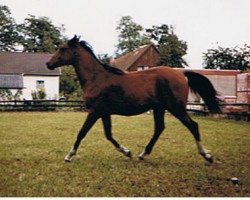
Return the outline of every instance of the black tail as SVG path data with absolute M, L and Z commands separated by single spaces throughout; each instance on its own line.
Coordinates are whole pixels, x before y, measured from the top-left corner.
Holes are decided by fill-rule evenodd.
M 211 113 L 221 113 L 221 110 L 219 106 L 219 100 L 217 97 L 217 92 L 212 84 L 209 80 L 209 79 L 202 75 L 201 74 L 189 71 L 185 71 L 184 74 L 187 77 L 189 86 L 194 93 L 198 93 L 201 96 L 208 108 Z

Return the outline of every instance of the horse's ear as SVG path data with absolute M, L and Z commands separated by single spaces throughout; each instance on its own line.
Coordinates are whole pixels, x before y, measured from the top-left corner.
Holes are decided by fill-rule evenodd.
M 79 38 L 81 37 L 78 38 L 76 34 L 73 38 L 68 41 L 68 45 L 72 47 L 75 47 L 79 42 Z

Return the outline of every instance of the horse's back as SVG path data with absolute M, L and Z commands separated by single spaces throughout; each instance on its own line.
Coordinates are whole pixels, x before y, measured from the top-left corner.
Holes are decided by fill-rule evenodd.
M 174 98 L 178 101 L 183 101 L 181 102 L 186 103 L 189 89 L 188 88 L 187 80 L 186 79 L 182 71 L 177 70 L 169 67 L 161 66 L 157 67 L 151 68 L 147 70 L 127 73 L 124 77 L 124 81 L 127 86 L 131 91 L 136 90 L 137 92 L 141 90 L 146 91 L 152 90 L 156 91 L 157 89 L 162 88 L 162 92 L 168 90 L 172 93 L 173 97 Z
M 141 76 L 148 75 L 146 76 L 155 75 L 158 77 L 163 77 L 169 80 L 170 82 L 173 79 L 178 79 L 178 81 L 184 81 L 185 77 L 182 71 L 177 70 L 170 67 L 164 66 L 157 66 L 159 67 L 155 67 L 145 70 L 141 71 L 129 72 L 124 75 L 131 76 Z
M 130 72 L 125 75 L 125 76 L 129 77 L 126 79 L 141 79 L 145 82 L 152 81 L 152 79 L 156 81 L 163 80 L 165 80 L 168 84 L 171 89 L 175 89 L 179 90 L 179 89 L 183 90 L 187 90 L 188 88 L 187 80 L 186 79 L 182 71 L 174 69 L 170 67 L 162 66 L 157 67 L 151 68 L 147 70 L 134 72 Z

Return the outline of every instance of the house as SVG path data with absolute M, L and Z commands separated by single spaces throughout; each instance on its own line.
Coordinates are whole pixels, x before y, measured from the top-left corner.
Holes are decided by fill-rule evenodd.
M 22 92 L 20 99 L 32 100 L 32 96 L 31 93 L 40 89 L 42 89 L 45 91 L 47 99 L 55 99 L 59 98 L 59 80 L 60 72 L 58 68 L 52 71 L 46 68 L 46 63 L 52 56 L 52 54 L 42 53 L 32 53 L 10 52 L 0 52 L 0 89 L 8 89 L 14 94 L 19 90 L 23 91 Z
M 249 70 L 248 72 L 239 74 L 237 77 L 237 102 L 240 103 L 250 103 L 250 75 Z
M 111 65 L 115 67 L 119 68 L 125 71 L 139 71 L 147 69 L 159 65 L 160 55 L 159 51 L 157 49 L 154 44 L 150 44 L 142 46 L 141 47 L 135 50 L 134 51 L 121 56 L 120 57 L 111 59 L 110 64 Z

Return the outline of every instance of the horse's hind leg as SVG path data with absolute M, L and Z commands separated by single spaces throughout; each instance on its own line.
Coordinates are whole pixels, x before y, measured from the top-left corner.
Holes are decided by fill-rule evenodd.
M 103 116 L 102 119 L 103 124 L 104 128 L 104 132 L 107 139 L 116 147 L 118 151 L 122 153 L 126 156 L 131 158 L 132 156 L 130 151 L 126 148 L 122 146 L 112 137 L 112 133 L 111 128 L 112 128 L 111 121 L 111 116 L 109 115 L 105 116 Z
M 165 127 L 164 121 L 164 117 L 165 109 L 154 109 L 154 118 L 155 128 L 153 136 L 147 145 L 144 151 L 139 155 L 139 159 L 142 160 L 143 160 L 145 156 L 150 154 L 153 148 L 153 147 L 157 141 L 159 137 L 163 131 Z
M 182 113 L 184 114 L 178 115 L 175 114 L 176 117 L 187 127 L 194 137 L 196 141 L 197 147 L 199 152 L 207 161 L 211 163 L 213 162 L 213 158 L 209 151 L 204 148 L 201 142 L 201 140 L 198 125 L 196 122 L 191 119 L 189 115 L 185 112 Z

